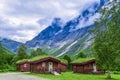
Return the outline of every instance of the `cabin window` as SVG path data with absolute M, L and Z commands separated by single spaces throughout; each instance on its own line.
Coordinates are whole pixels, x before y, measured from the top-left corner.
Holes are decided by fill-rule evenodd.
M 24 64 L 24 67 L 27 67 L 27 64 Z
M 43 62 L 42 65 L 42 67 L 45 67 L 45 62 Z
M 91 66 L 91 64 L 89 64 L 89 69 Z
M 52 62 L 48 63 L 51 65 L 52 65 Z
M 91 64 L 86 65 L 88 66 L 89 69 L 91 66 Z

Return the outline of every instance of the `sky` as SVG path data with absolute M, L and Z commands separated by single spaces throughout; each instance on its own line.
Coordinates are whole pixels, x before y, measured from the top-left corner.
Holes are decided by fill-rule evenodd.
M 8 38 L 13 40 L 25 43 L 27 41 L 32 39 L 33 38 L 48 26 L 52 21 L 55 17 L 59 17 L 65 22 L 73 18 L 79 14 L 82 10 L 83 8 L 89 5 L 89 3 L 91 3 L 95 1 L 100 1 L 98 0 L 0 0 L 0 37 Z

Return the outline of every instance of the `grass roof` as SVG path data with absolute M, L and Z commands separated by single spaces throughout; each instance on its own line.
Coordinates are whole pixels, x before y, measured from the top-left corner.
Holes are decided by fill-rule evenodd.
M 58 59 L 62 62 L 68 64 L 68 61 L 64 59 Z
M 74 63 L 80 63 L 85 62 L 96 58 L 81 58 L 77 59 L 71 62 Z
M 30 63 L 31 62 L 42 59 L 50 56 L 44 55 L 40 56 L 37 56 L 30 59 Z
M 21 59 L 23 60 L 19 60 L 15 63 L 21 63 L 22 62 L 29 61 L 29 59 Z
M 64 63 L 67 63 L 67 61 L 63 59 L 58 58 L 51 56 L 45 55 L 41 55 L 43 56 L 37 56 L 33 58 L 30 59 L 30 63 L 31 62 L 45 58 L 50 57 L 55 58 L 53 59 L 57 59 Z
M 23 59 L 16 62 L 16 63 L 20 63 L 23 62 L 28 61 L 32 62 L 38 60 L 49 57 L 51 57 L 55 59 L 59 60 L 64 63 L 68 63 L 67 60 L 58 58 L 51 56 L 45 55 L 41 55 L 43 56 L 37 56 L 30 59 Z

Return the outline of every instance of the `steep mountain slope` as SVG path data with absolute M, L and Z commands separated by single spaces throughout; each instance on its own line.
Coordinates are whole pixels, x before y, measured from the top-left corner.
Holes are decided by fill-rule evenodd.
M 94 27 L 93 23 L 96 17 L 97 19 L 98 15 L 98 8 L 102 7 L 108 0 L 102 0 L 99 2 L 94 2 L 89 5 L 89 6 L 84 9 L 83 10 L 77 17 L 73 19 L 68 21 L 64 24 L 63 25 L 62 19 L 58 18 L 55 18 L 51 24 L 51 25 L 46 28 L 46 29 L 41 32 L 34 38 L 30 41 L 27 41 L 26 44 L 28 47 L 33 48 L 39 47 L 43 48 L 43 50 L 47 51 L 49 54 L 54 55 L 59 57 L 64 55 L 65 54 L 71 55 L 71 56 L 76 54 L 79 51 L 86 51 L 89 56 L 90 54 L 89 48 L 93 41 L 93 39 L 92 35 L 89 34 L 88 30 L 93 28 Z
M 15 41 L 5 38 L 1 38 L 0 36 L 0 40 L 5 47 L 10 50 L 14 52 L 16 52 L 18 47 L 20 47 L 18 46 L 22 44 L 22 43 Z
M 3 51 L 5 54 L 12 54 L 14 53 L 1 44 L 1 41 L 0 43 L 0 51 L 1 55 Z

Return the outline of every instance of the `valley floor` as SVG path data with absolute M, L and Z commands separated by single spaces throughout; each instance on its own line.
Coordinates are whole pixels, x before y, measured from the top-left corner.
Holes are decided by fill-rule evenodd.
M 46 80 L 46 79 L 34 76 L 23 74 L 25 73 L 12 72 L 8 72 L 10 73 L 0 73 L 0 80 Z
M 50 80 L 108 80 L 106 77 L 106 74 L 81 74 L 75 73 L 75 74 L 71 72 L 65 72 L 60 75 L 58 76 L 55 76 L 51 74 L 39 74 L 31 73 L 27 73 L 28 75 L 32 75 L 40 77 L 49 79 Z M 119 80 L 120 80 L 120 74 L 112 74 L 111 77 L 112 75 L 112 79 L 109 80 Z
M 97 75 L 93 74 L 95 75 L 91 74 L 76 74 L 78 73 L 73 74 L 72 72 L 65 72 L 58 76 L 55 76 L 51 74 L 42 74 L 28 73 L 24 73 L 20 72 L 22 73 L 18 72 L 11 72 L 7 73 L 0 73 L 0 80 L 107 80 L 109 79 L 106 79 L 106 74 L 102 75 L 99 75 L 95 74 Z M 112 74 L 112 79 L 109 80 L 119 80 L 120 80 L 120 74 Z

